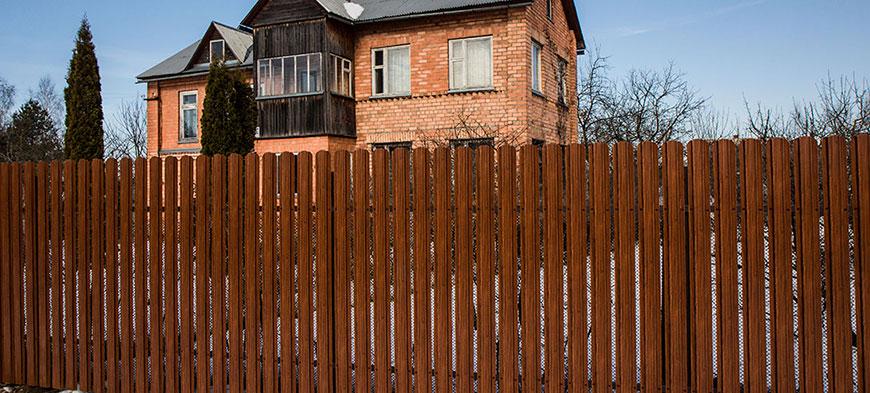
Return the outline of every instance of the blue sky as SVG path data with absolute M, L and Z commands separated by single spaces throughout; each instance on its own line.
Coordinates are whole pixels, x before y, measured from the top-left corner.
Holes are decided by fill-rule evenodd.
M 685 73 L 692 84 L 717 107 L 738 116 L 742 113 L 743 97 L 775 107 L 788 109 L 794 100 L 815 95 L 815 82 L 827 75 L 855 74 L 860 78 L 870 78 L 870 0 L 577 0 L 582 25 L 590 46 L 598 47 L 608 56 L 616 76 L 634 68 L 662 68 L 672 61 Z M 131 100 L 144 93 L 144 86 L 135 84 L 135 75 L 199 38 L 212 19 L 231 24 L 237 24 L 253 4 L 253 0 L 124 1 L 92 0 L 11 0 L 4 7 L 4 21 L 0 28 L 0 76 L 17 87 L 19 101 L 26 99 L 28 89 L 33 88 L 42 76 L 49 75 L 59 87 L 63 86 L 74 37 L 81 16 L 86 13 L 92 23 L 103 80 L 104 106 L 109 117 L 122 100 Z

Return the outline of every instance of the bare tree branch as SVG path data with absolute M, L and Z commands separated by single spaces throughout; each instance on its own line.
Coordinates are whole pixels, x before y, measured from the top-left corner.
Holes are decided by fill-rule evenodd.
M 114 116 L 108 123 L 105 138 L 105 154 L 110 157 L 144 157 L 147 153 L 147 126 L 146 122 L 147 110 L 143 100 L 140 98 L 129 101 L 123 101 L 120 105 L 119 111 Z

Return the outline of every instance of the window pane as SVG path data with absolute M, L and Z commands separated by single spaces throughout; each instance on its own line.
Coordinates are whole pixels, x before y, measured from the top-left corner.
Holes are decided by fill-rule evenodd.
M 351 83 L 352 79 L 351 75 L 352 75 L 350 70 L 346 70 L 342 72 L 342 78 L 341 93 L 350 96 L 352 95 Z
M 384 58 L 384 51 L 382 50 L 378 50 L 374 52 L 374 65 L 376 66 L 380 66 L 384 65 L 383 56 Z
M 197 135 L 197 110 L 195 109 L 183 110 L 183 138 L 195 138 Z
M 261 60 L 259 63 L 259 86 L 260 96 L 266 96 L 270 95 L 270 89 L 271 85 L 269 75 L 269 60 Z
M 384 85 L 384 69 L 376 69 L 374 72 L 374 94 L 385 94 Z
M 273 95 L 281 95 L 285 94 L 284 86 L 283 71 L 283 60 L 279 58 L 280 59 L 273 59 L 271 62 L 271 71 L 274 76 L 272 79 L 272 89 Z
M 192 94 L 182 95 L 182 105 L 195 105 L 197 100 L 197 99 L 196 95 Z
M 309 92 L 318 92 L 322 90 L 321 81 L 321 54 L 315 54 L 313 55 L 308 55 L 309 61 Z
M 217 60 L 223 60 L 224 56 L 224 41 L 215 41 L 211 42 L 211 46 L 210 51 L 211 59 L 212 61 Z
M 296 84 L 295 71 L 295 57 L 288 57 L 284 59 L 284 73 L 283 77 L 284 81 L 284 86 L 286 94 L 293 94 L 297 92 Z
M 387 57 L 388 77 L 387 89 L 390 94 L 405 94 L 410 92 L 410 69 L 409 48 L 398 48 L 390 49 Z
M 297 93 L 304 93 L 308 92 L 308 82 L 307 78 L 308 72 L 308 61 L 307 56 L 296 56 L 296 79 Z
M 531 65 L 532 79 L 532 89 L 536 91 L 541 91 L 540 80 L 540 53 L 541 49 L 539 44 L 533 42 L 532 47 Z
M 485 87 L 491 85 L 491 40 L 487 39 L 483 40 L 471 40 L 467 42 L 467 56 L 468 60 L 467 67 L 467 87 Z

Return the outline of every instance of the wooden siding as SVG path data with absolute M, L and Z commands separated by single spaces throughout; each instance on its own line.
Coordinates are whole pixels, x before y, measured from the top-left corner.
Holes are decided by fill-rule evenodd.
M 327 12 L 314 0 L 274 0 L 268 2 L 253 15 L 249 16 L 250 26 L 255 27 L 259 27 L 272 24 L 313 19 L 325 16 Z

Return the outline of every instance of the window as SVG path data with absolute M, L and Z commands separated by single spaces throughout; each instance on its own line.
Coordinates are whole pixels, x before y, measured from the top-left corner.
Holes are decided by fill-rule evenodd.
M 300 94 L 322 93 L 321 78 L 321 53 L 308 54 L 258 60 L 258 97 L 275 97 Z
M 332 59 L 333 68 L 331 84 L 331 90 L 333 93 L 349 97 L 352 97 L 352 61 L 336 55 L 331 55 Z
M 487 146 L 494 147 L 494 138 L 471 138 L 469 139 L 458 139 L 450 140 L 450 145 L 452 148 L 461 147 L 467 147 L 473 149 L 483 146 Z
M 548 20 L 552 21 L 553 19 L 553 15 L 552 0 L 546 0 L 546 12 Z
M 210 62 L 219 61 L 223 61 L 225 58 L 225 40 L 212 40 L 210 43 Z
M 532 40 L 531 57 L 531 73 L 532 89 L 534 92 L 541 93 L 542 91 L 541 65 L 542 47 L 538 42 Z
M 559 103 L 563 104 L 567 104 L 568 91 L 567 70 L 568 66 L 567 61 L 560 57 L 558 60 L 558 72 L 557 76 L 558 80 L 558 97 Z
M 198 117 L 197 96 L 197 92 L 182 92 L 180 95 L 180 128 L 179 126 L 180 133 L 179 138 L 183 141 L 195 140 L 198 135 Z
M 410 95 L 411 91 L 410 86 L 410 46 L 395 47 L 378 49 L 373 50 L 373 60 L 372 65 L 373 79 L 373 95 L 378 96 L 387 96 Z
M 450 67 L 450 89 L 457 90 L 492 87 L 492 37 L 487 37 L 451 40 L 449 49 Z
M 412 149 L 412 142 L 389 142 L 387 143 L 375 143 L 371 145 L 373 150 L 385 149 L 390 152 L 391 152 L 397 149 Z

